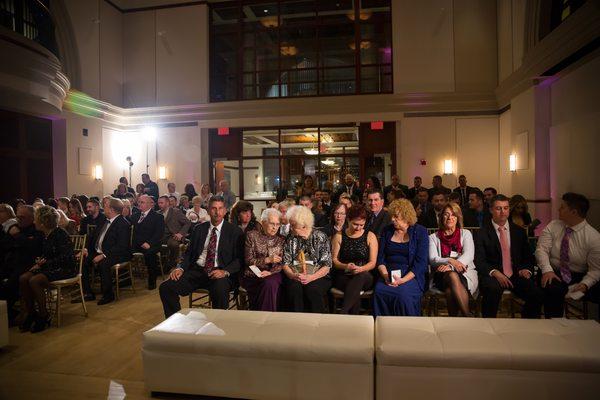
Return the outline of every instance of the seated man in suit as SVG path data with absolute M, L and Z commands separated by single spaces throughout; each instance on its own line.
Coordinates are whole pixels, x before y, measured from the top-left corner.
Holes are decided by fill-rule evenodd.
M 88 276 L 93 264 L 99 271 L 101 276 L 102 298 L 98 301 L 97 305 L 103 305 L 114 301 L 114 296 L 112 280 L 112 267 L 116 264 L 131 260 L 131 249 L 130 245 L 131 231 L 131 226 L 127 220 L 121 215 L 123 207 L 123 203 L 120 199 L 110 198 L 107 203 L 104 211 L 107 219 L 103 225 L 96 228 L 90 240 L 90 245 L 83 254 L 88 257 L 86 261 Z M 91 289 L 89 279 L 83 279 L 83 290 L 85 294 L 85 300 L 90 301 L 95 299 Z
M 429 196 L 428 189 L 424 188 L 425 187 L 421 187 L 417 189 L 416 194 L 414 198 L 420 207 L 421 215 L 425 215 L 432 207 L 431 203 L 429 203 Z
M 408 196 L 409 188 L 405 185 L 400 184 L 399 177 L 397 174 L 395 174 L 391 176 L 391 184 L 385 187 L 383 191 L 384 200 L 387 205 L 387 201 L 388 195 L 391 191 L 396 190 L 400 190 L 405 194 L 403 195 Z
M 193 232 L 188 249 L 185 254 L 182 261 L 170 274 L 169 279 L 160 285 L 159 290 L 166 319 L 181 309 L 179 296 L 186 296 L 199 288 L 208 288 L 213 308 L 222 309 L 227 309 L 229 304 L 229 291 L 236 286 L 238 272 L 242 266 L 240 261 L 243 256 L 243 234 L 240 228 L 224 220 L 227 211 L 224 199 L 220 196 L 213 196 L 209 201 L 208 210 L 211 220 L 196 227 Z
M 442 211 L 443 211 L 444 207 L 448 204 L 448 200 L 446 192 L 442 190 L 438 190 L 433 193 L 431 207 L 425 212 L 421 214 L 421 216 L 419 219 L 419 223 L 429 229 L 431 229 L 439 227 L 439 223 Z
M 378 189 L 373 189 L 369 191 L 367 199 L 367 207 L 370 212 L 369 218 L 365 227 L 365 230 L 373 232 L 378 239 L 380 238 L 382 230 L 391 223 L 391 218 L 388 212 L 383 209 L 384 204 L 383 193 Z
M 463 211 L 464 217 L 464 227 L 477 227 L 481 228 L 485 223 L 491 219 L 491 215 L 489 209 L 484 201 L 484 194 L 478 189 L 472 189 L 469 195 L 469 208 Z
M 487 207 L 490 208 L 491 206 L 491 199 L 498 194 L 496 189 L 492 187 L 488 187 L 483 190 L 484 197 L 484 201 Z
M 600 239 L 600 233 L 589 224 L 586 219 L 590 204 L 588 199 L 584 195 L 573 193 L 565 193 L 562 197 L 562 202 L 559 209 L 559 219 L 551 221 L 544 229 L 538 240 L 535 254 L 540 268 L 542 272 L 541 285 L 544 292 L 544 308 L 546 318 L 559 318 L 563 316 L 565 296 L 568 292 L 569 286 L 574 285 L 573 293 L 580 292 L 585 294 L 584 299 L 597 303 L 600 299 Z
M 81 220 L 79 233 L 80 235 L 91 234 L 93 230 L 97 228 L 102 226 L 106 220 L 106 217 L 102 211 L 100 207 L 100 202 L 95 199 L 90 199 L 86 205 L 86 216 Z M 89 236 L 88 241 L 89 243 Z
M 141 195 L 138 201 L 140 212 L 132 217 L 132 223 L 134 231 L 132 243 L 133 251 L 142 253 L 148 270 L 148 289 L 152 290 L 156 288 L 156 279 L 158 275 L 157 254 L 161 248 L 161 242 L 165 228 L 164 218 L 154 210 L 154 202 L 153 198 L 147 195 Z
M 482 316 L 495 318 L 498 310 L 502 295 L 504 290 L 509 290 L 525 301 L 521 314 L 523 318 L 539 318 L 543 299 L 543 295 L 532 279 L 534 260 L 533 255 L 530 250 L 526 231 L 508 221 L 510 211 L 509 200 L 506 196 L 500 194 L 491 199 L 492 209 L 492 219 L 482 227 L 476 236 L 475 264 L 479 275 L 479 286 L 482 297 Z
M 435 175 L 432 179 L 432 188 L 429 189 L 429 195 L 430 201 L 434 202 L 433 201 L 433 196 L 436 192 L 440 192 L 440 191 L 446 195 L 447 197 L 451 192 L 451 190 L 443 185 L 442 181 L 442 177 L 439 175 Z
M 408 199 L 412 199 L 416 198 L 417 194 L 418 193 L 420 189 L 425 189 L 423 190 L 428 191 L 428 189 L 422 186 L 422 178 L 419 176 L 415 176 L 413 180 L 413 187 L 409 189 L 408 188 L 407 197 Z
M 469 196 L 470 192 L 473 188 L 467 185 L 467 179 L 465 175 L 460 175 L 458 179 L 459 181 L 459 186 L 454 189 L 453 191 L 454 193 L 458 193 L 460 196 L 460 201 L 459 205 L 462 207 L 467 207 L 469 202 Z
M 344 184 L 339 187 L 334 199 L 334 203 L 338 203 L 340 197 L 342 193 L 347 193 L 351 197 L 355 196 L 360 199 L 362 196 L 362 192 L 358 186 L 353 175 L 347 173 L 344 179 Z
M 192 222 L 187 218 L 183 212 L 177 208 L 171 207 L 169 199 L 167 196 L 161 196 L 158 200 L 159 212 L 164 218 L 164 233 L 162 239 L 162 244 L 166 244 L 169 250 L 168 265 L 169 269 L 175 266 L 180 244 L 187 235 Z

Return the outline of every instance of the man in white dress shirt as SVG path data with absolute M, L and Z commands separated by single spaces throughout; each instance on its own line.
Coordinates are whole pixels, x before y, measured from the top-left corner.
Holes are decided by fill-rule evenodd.
M 535 255 L 542 273 L 541 284 L 544 294 L 544 300 L 545 314 L 547 318 L 562 317 L 564 309 L 564 298 L 571 286 L 571 293 L 582 292 L 586 299 L 597 303 L 600 298 L 600 287 L 598 283 L 600 279 L 600 233 L 585 221 L 589 207 L 589 201 L 584 195 L 573 193 L 564 193 L 559 211 L 559 219 L 551 221 L 543 231 L 539 238 Z

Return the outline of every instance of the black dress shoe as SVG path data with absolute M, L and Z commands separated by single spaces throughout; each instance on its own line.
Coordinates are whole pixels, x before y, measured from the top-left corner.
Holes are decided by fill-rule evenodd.
M 87 294 L 85 295 L 84 296 L 84 300 L 87 301 L 94 301 L 96 298 L 94 294 Z
M 49 327 L 51 323 L 51 319 L 38 316 L 33 324 L 31 328 L 31 333 L 37 333 L 42 331 Z
M 114 301 L 114 298 L 106 298 L 102 297 L 97 303 L 97 305 L 102 305 L 110 303 Z

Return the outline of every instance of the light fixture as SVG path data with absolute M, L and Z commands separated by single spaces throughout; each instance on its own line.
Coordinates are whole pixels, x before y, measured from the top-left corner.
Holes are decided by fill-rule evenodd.
M 308 155 L 317 155 L 318 153 L 318 149 L 316 148 L 307 148 L 303 149 L 304 153 Z
M 94 168 L 94 177 L 96 180 L 100 180 L 103 179 L 103 170 L 101 165 L 96 165 Z
M 367 40 L 364 40 L 360 42 L 360 49 L 363 50 L 369 49 L 371 46 L 371 42 Z M 353 50 L 356 50 L 355 41 L 351 41 L 349 44 L 349 48 Z
M 326 160 L 321 160 L 321 163 L 327 166 L 331 166 L 335 164 L 335 161 L 331 159 L 324 159 Z
M 286 56 L 293 56 L 297 54 L 298 53 L 298 49 L 296 46 L 289 44 L 283 41 L 280 47 L 280 51 L 281 55 Z
M 159 168 L 158 175 L 159 179 L 164 180 L 168 179 L 167 178 L 167 174 L 166 167 L 164 166 L 160 166 Z
M 150 142 L 152 142 L 156 140 L 156 128 L 153 126 L 146 126 L 142 128 L 142 132 L 144 139 Z
M 512 172 L 516 172 L 517 168 L 517 158 L 515 154 L 510 154 L 509 157 L 509 171 Z
M 278 16 L 269 16 L 269 17 L 265 17 L 260 19 L 261 24 L 265 27 L 270 28 L 274 28 L 279 26 Z
M 449 175 L 453 173 L 453 163 L 451 159 L 447 159 L 445 160 L 444 161 L 444 174 Z
M 365 21 L 369 19 L 372 15 L 372 11 L 370 10 L 360 10 L 359 13 L 359 19 L 363 21 Z M 356 12 L 352 11 L 347 14 L 347 16 L 348 18 L 353 21 L 355 20 L 355 13 Z

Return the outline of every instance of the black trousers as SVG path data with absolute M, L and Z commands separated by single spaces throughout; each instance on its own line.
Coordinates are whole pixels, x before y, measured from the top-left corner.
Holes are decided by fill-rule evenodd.
M 354 275 L 345 274 L 343 271 L 335 271 L 333 281 L 333 286 L 338 289 L 344 292 L 344 297 L 341 312 L 343 314 L 359 314 L 360 310 L 360 292 L 365 291 L 371 288 L 373 284 L 373 276 L 370 271 L 364 272 Z
M 516 271 L 510 279 L 513 285 L 511 292 L 520 298 L 524 300 L 525 303 L 521 312 L 522 318 L 540 318 L 543 301 L 543 293 L 540 288 L 536 285 L 533 279 L 527 279 L 520 277 Z M 494 318 L 496 317 L 504 289 L 500 285 L 497 279 L 491 276 L 484 276 L 479 278 L 479 287 L 482 298 L 482 316 L 485 318 Z
M 292 280 L 286 277 L 284 279 L 284 290 L 287 306 L 289 311 L 296 312 L 324 313 L 326 310 L 324 298 L 331 286 L 331 280 L 328 276 L 317 279 L 305 285 L 296 280 Z
M 155 283 L 157 277 L 160 272 L 159 270 L 157 253 L 159 252 L 161 248 L 160 243 L 159 245 L 145 249 L 139 246 L 134 249 L 134 252 L 138 252 L 144 254 L 144 264 L 146 265 L 148 273 L 148 283 Z
M 561 281 L 554 280 L 553 282 L 542 289 L 544 296 L 544 309 L 546 318 L 559 318 L 563 316 L 564 312 L 564 298 L 568 291 L 568 286 L 581 282 L 585 274 L 583 273 L 572 272 L 572 281 L 568 284 Z M 600 284 L 596 283 L 593 287 L 589 288 L 584 297 L 585 300 L 597 303 L 600 301 Z M 560 273 L 555 271 L 556 275 L 560 277 Z
M 165 281 L 160 285 L 159 290 L 165 316 L 167 318 L 181 309 L 180 302 L 180 296 L 187 296 L 198 288 L 208 289 L 211 302 L 214 309 L 227 309 L 229 305 L 229 293 L 234 286 L 232 278 L 210 279 L 204 270 L 195 268 L 185 271 L 178 281 L 169 279 Z

